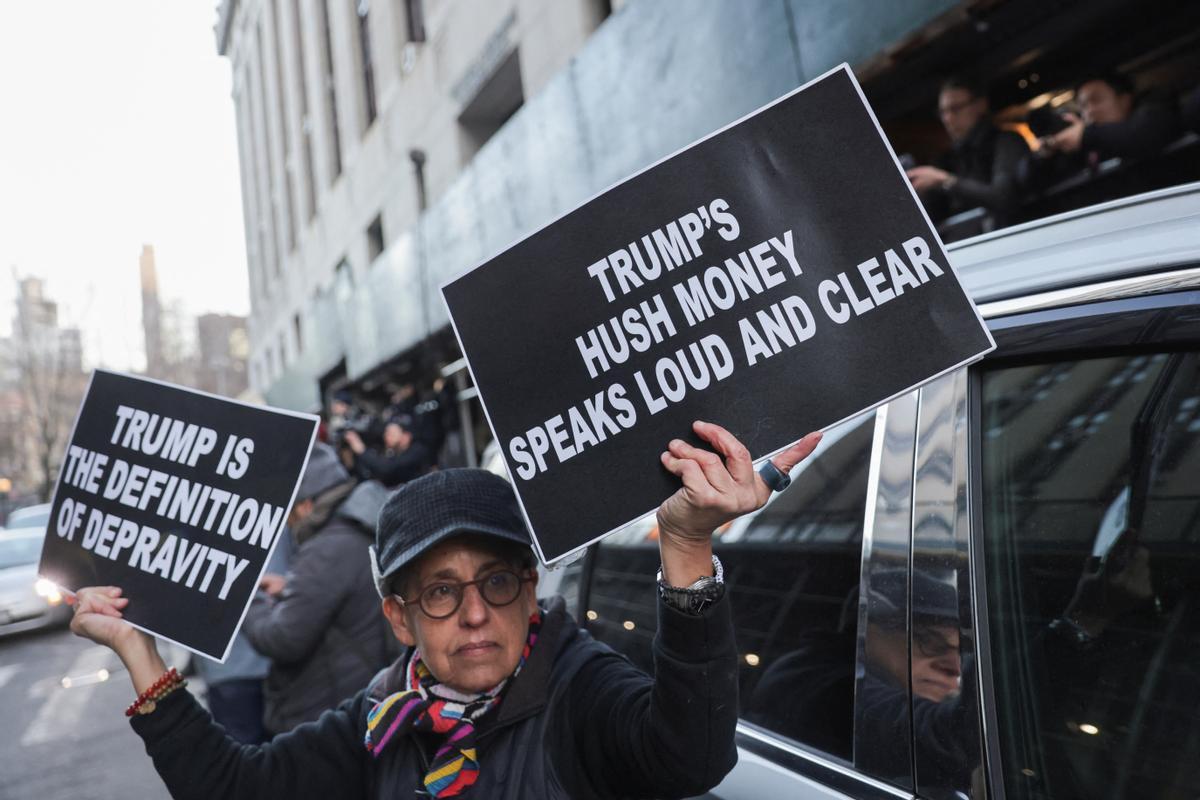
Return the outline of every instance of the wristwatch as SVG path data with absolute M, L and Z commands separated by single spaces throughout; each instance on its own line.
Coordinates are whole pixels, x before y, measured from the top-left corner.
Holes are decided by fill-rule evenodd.
M 658 572 L 657 579 L 660 595 L 667 604 L 684 613 L 698 615 L 722 598 L 725 590 L 722 564 L 714 554 L 713 559 L 714 574 L 710 576 L 702 576 L 695 582 L 684 588 L 671 586 L 664 579 L 661 567 Z

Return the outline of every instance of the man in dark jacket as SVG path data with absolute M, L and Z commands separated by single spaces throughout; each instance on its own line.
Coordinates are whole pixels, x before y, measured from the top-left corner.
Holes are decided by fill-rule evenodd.
M 579 629 L 558 600 L 537 604 L 535 571 L 528 566 L 528 539 L 511 486 L 480 470 L 451 470 L 427 476 L 398 490 L 381 512 L 374 563 L 387 619 L 408 649 L 390 669 L 339 708 L 261 747 L 238 747 L 184 691 L 171 691 L 133 724 L 175 798 L 455 797 L 465 793 L 490 800 L 554 798 L 681 797 L 702 794 L 721 780 L 736 760 L 737 657 L 720 564 L 712 555 L 711 532 L 732 519 L 764 505 L 771 491 L 754 469 L 746 449 L 720 426 L 696 422 L 695 431 L 717 454 L 674 439 L 659 460 L 683 485 L 659 507 L 659 626 L 655 641 L 653 678 Z M 153 688 L 165 669 L 151 638 L 119 619 L 126 602 L 114 586 L 81 589 L 72 630 L 113 648 L 125 663 L 137 692 Z M 811 434 L 772 460 L 784 475 L 815 448 L 820 435 Z
M 951 149 L 934 165 L 915 166 L 906 173 L 935 223 L 960 212 L 982 206 L 988 213 L 985 231 L 1011 224 L 1019 199 L 1018 170 L 1029 149 L 1018 134 L 998 130 L 992 123 L 986 94 L 978 84 L 963 78 L 952 78 L 943 83 L 938 100 L 939 115 L 952 144 Z
M 1146 158 L 1159 153 L 1177 134 L 1177 119 L 1169 106 L 1150 95 L 1135 97 L 1133 84 L 1128 78 L 1115 74 L 1088 78 L 1076 87 L 1075 98 L 1081 113 L 1063 115 L 1068 127 L 1042 141 L 1046 154 L 1057 154 L 1075 157 L 1080 169 L 1093 161 L 1116 157 L 1129 158 Z
M 348 431 L 345 435 L 345 441 L 353 456 L 354 470 L 357 476 L 365 480 L 375 480 L 390 488 L 396 487 L 425 473 L 433 463 L 433 456 L 427 445 L 414 436 L 412 417 L 396 417 L 386 423 L 382 435 L 384 450 L 379 452 L 369 449 L 356 432 Z
M 272 592 L 254 599 L 242 630 L 255 649 L 272 660 L 265 688 L 265 726 L 273 736 L 315 719 L 362 687 L 389 658 L 389 632 L 377 619 L 377 602 L 365 554 L 373 539 L 374 520 L 385 494 L 379 484 L 355 484 L 328 445 L 315 444 L 288 520 L 297 547 L 284 585 L 267 577 L 264 582 Z

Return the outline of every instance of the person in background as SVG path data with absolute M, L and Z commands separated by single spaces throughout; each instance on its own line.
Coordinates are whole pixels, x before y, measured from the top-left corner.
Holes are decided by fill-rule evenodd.
M 346 431 L 345 442 L 352 455 L 354 473 L 363 480 L 375 480 L 392 489 L 425 473 L 433 464 L 433 456 L 427 445 L 415 437 L 412 431 L 413 421 L 408 417 L 398 417 L 387 421 L 382 436 L 383 448 L 381 452 L 369 449 L 361 436 L 355 431 Z
M 1177 134 L 1177 120 L 1169 105 L 1148 94 L 1136 98 L 1132 82 L 1124 76 L 1114 73 L 1085 79 L 1075 89 L 1075 99 L 1080 114 L 1065 113 L 1062 118 L 1068 123 L 1064 129 L 1041 140 L 1047 155 L 1059 154 L 1074 158 L 1079 169 L 1113 157 L 1130 158 L 1145 158 L 1159 153 Z
M 375 612 L 378 603 L 365 553 L 371 542 L 375 517 L 385 493 L 379 486 L 358 489 L 329 446 L 316 444 L 312 451 L 287 521 L 297 548 L 286 578 L 268 573 L 261 583 L 267 595 L 254 598 L 242 631 L 257 651 L 272 660 L 265 691 L 265 726 L 272 737 L 316 718 L 361 687 L 387 661 L 393 650 L 390 636 Z
M 228 657 L 224 664 L 202 657 L 194 660 L 198 676 L 204 680 L 207 688 L 206 696 L 209 709 L 215 721 L 224 727 L 231 737 L 245 744 L 258 744 L 268 740 L 269 736 L 264 723 L 264 682 L 269 672 L 270 660 L 256 651 L 243 632 L 239 632 L 232 643 Z M 294 548 L 293 540 L 289 532 L 285 531 L 276 545 L 267 564 L 267 574 L 281 576 L 277 587 L 282 590 L 282 575 L 287 571 Z
M 981 206 L 989 212 L 983 230 L 991 230 L 1011 223 L 1019 201 L 1018 170 L 1029 149 L 1018 134 L 999 130 L 992 123 L 986 94 L 980 85 L 966 78 L 954 77 L 942 83 L 938 99 L 938 114 L 953 146 L 935 164 L 911 167 L 905 172 L 935 224 L 950 216 Z

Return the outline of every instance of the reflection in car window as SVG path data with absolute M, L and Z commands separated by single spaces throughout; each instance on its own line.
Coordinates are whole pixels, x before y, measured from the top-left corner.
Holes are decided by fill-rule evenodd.
M 867 477 L 875 414 L 871 412 L 827 432 L 817 453 L 792 471 L 793 485 L 753 518 L 738 520 L 714 538 L 714 548 L 724 565 L 727 590 L 731 593 L 740 663 L 741 716 L 758 725 L 839 758 L 851 758 L 859 578 Z M 650 645 L 655 629 L 656 588 L 652 579 L 660 564 L 653 516 L 607 539 L 597 549 L 586 617 L 593 633 L 650 671 Z
M 1114 357 L 997 369 L 984 374 L 982 418 L 983 516 L 992 647 L 1004 783 L 1009 798 L 1143 798 L 1194 797 L 1200 784 L 1200 461 L 1200 357 L 1195 352 Z

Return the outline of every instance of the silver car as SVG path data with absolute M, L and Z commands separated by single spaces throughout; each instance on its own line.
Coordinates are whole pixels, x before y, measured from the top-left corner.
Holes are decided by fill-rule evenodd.
M 739 657 L 738 765 L 706 798 L 1055 800 L 1200 797 L 1200 365 L 1200 184 L 1190 184 L 1017 226 L 953 245 L 949 252 L 999 346 L 984 360 L 830 430 L 813 456 L 797 467 L 793 485 L 757 514 L 737 521 L 713 539 L 730 591 Z M 591 547 L 586 558 L 563 569 L 562 586 L 592 634 L 650 670 L 657 606 L 653 585 L 659 554 L 652 517 Z
M 70 619 L 71 611 L 58 587 L 49 581 L 38 577 L 37 568 L 46 531 L 43 523 L 0 531 L 0 636 L 25 631 L 64 624 Z M 37 518 L 31 514 L 20 515 L 15 511 L 10 522 L 22 523 L 22 515 L 27 520 Z

